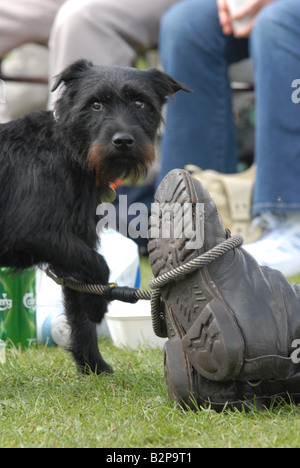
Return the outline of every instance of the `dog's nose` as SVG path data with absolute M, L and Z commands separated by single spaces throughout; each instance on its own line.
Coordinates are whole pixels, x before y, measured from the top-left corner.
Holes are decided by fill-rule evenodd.
M 133 136 L 129 134 L 125 133 L 117 133 L 113 136 L 112 140 L 112 144 L 118 149 L 123 151 L 125 150 L 129 150 L 134 145 L 134 141 L 135 141 Z

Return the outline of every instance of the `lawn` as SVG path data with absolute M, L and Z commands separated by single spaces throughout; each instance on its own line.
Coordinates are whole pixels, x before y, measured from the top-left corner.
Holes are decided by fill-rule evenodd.
M 254 411 L 250 413 L 226 412 L 219 414 L 211 410 L 191 411 L 183 412 L 168 400 L 163 373 L 163 354 L 161 349 L 140 348 L 136 351 L 116 348 L 109 339 L 100 339 L 99 344 L 104 358 L 114 367 L 115 373 L 109 376 L 96 376 L 82 377 L 77 374 L 70 355 L 62 348 L 41 346 L 21 352 L 15 349 L 7 350 L 7 362 L 0 366 L 0 447 L 48 447 L 155 448 L 248 447 L 299 447 L 300 407 L 285 404 L 264 412 Z M 143 278 L 152 274 L 143 260 Z

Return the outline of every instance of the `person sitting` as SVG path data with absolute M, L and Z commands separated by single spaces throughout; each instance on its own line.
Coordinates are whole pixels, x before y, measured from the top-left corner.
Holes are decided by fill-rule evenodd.
M 223 173 L 236 173 L 237 158 L 234 117 L 232 107 L 231 92 L 228 70 L 229 65 L 250 56 L 253 63 L 256 105 L 255 161 L 257 173 L 253 198 L 252 213 L 264 227 L 263 237 L 256 242 L 244 246 L 260 263 L 278 269 L 289 277 L 300 273 L 300 131 L 299 106 L 292 97 L 296 90 L 293 84 L 299 76 L 300 50 L 298 46 L 300 38 L 300 3 L 296 0 L 245 0 L 244 6 L 233 18 L 229 13 L 227 0 L 184 0 L 173 6 L 162 18 L 160 36 L 160 54 L 164 70 L 193 89 L 195 93 L 188 99 L 184 96 L 178 96 L 174 104 L 169 104 L 166 119 L 166 127 L 162 142 L 161 168 L 157 183 L 173 168 L 182 168 L 191 163 L 205 169 L 214 169 Z M 241 30 L 233 30 L 233 20 L 250 16 L 251 20 Z

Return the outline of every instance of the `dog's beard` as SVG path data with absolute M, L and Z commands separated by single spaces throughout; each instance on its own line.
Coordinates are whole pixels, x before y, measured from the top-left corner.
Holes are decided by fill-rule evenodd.
M 149 142 L 144 145 L 139 147 L 137 144 L 132 149 L 123 152 L 116 149 L 112 149 L 112 145 L 106 146 L 102 146 L 99 141 L 95 141 L 90 148 L 87 157 L 87 162 L 89 169 L 94 171 L 96 176 L 96 182 L 97 186 L 101 183 L 109 184 L 120 178 L 129 178 L 132 183 L 136 182 L 141 177 L 146 177 L 148 170 L 153 163 L 155 158 L 155 153 L 153 145 Z

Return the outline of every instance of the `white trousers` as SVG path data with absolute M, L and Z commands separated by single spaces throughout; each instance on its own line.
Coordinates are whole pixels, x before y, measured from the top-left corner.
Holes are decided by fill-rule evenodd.
M 58 10 L 65 0 L 0 0 L 0 59 L 8 52 L 14 48 L 27 42 L 34 42 L 47 45 L 52 25 Z
M 14 48 L 26 42 L 34 42 L 49 45 L 49 77 L 51 86 L 54 76 L 58 74 L 62 69 L 76 59 L 85 58 L 99 65 L 109 65 L 114 64 L 126 66 L 134 65 L 138 52 L 149 48 L 157 44 L 159 30 L 160 18 L 177 0 L 31 0 L 11 0 L 0 2 L 0 57 Z M 53 102 L 55 98 L 55 93 L 49 100 Z

